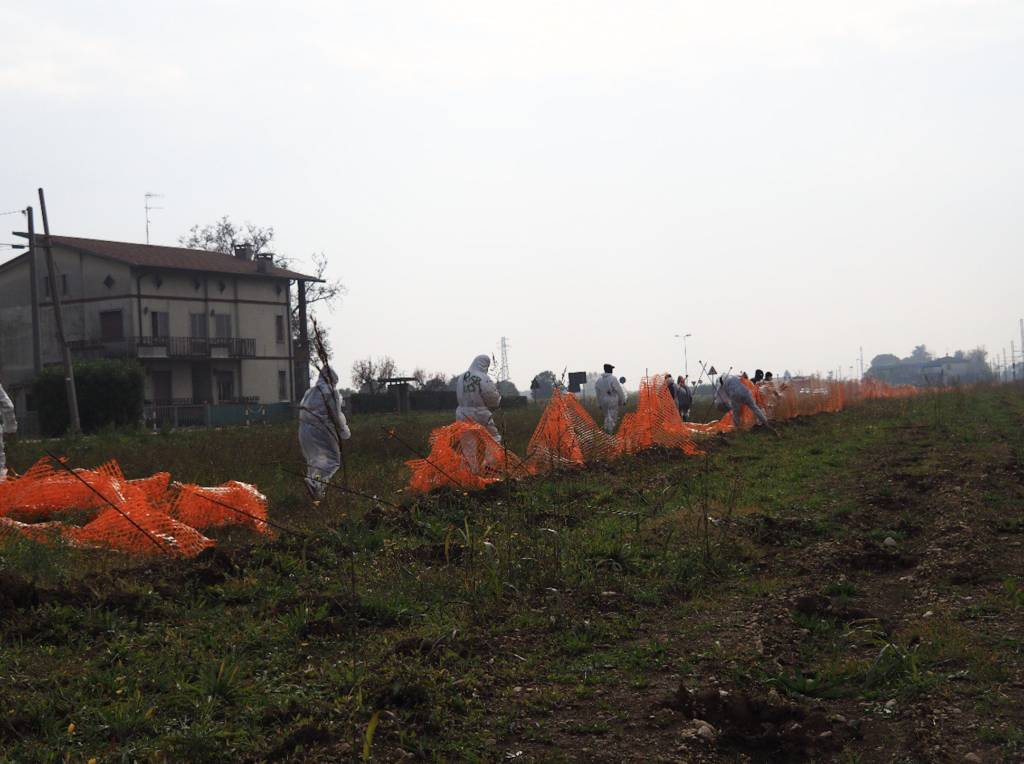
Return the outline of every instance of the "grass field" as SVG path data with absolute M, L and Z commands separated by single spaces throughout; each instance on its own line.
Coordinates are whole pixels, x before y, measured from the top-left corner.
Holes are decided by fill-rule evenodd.
M 630 761 L 825 762 L 1012 761 L 1024 761 L 1024 387 L 1003 386 L 872 402 L 845 412 L 782 422 L 777 440 L 760 429 L 702 440 L 703 457 L 656 449 L 601 465 L 465 492 L 411 496 L 404 462 L 427 450 L 427 435 L 451 415 L 355 418 L 346 448 L 347 486 L 378 500 L 336 491 L 315 511 L 305 497 L 295 425 L 168 433 L 114 433 L 63 441 L 12 443 L 8 460 L 19 472 L 48 452 L 87 468 L 115 458 L 130 479 L 168 470 L 176 480 L 213 485 L 232 479 L 255 483 L 268 496 L 273 522 L 290 529 L 271 541 L 240 530 L 220 533 L 216 550 L 196 560 L 140 559 L 19 542 L 0 549 L 0 762 Z M 502 424 L 510 450 L 522 454 L 540 411 L 527 409 L 507 413 Z

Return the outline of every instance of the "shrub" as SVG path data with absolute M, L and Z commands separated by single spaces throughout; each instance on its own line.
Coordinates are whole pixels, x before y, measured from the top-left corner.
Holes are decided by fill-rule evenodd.
M 145 388 L 145 373 L 143 367 L 134 360 L 107 359 L 74 362 L 73 367 L 81 427 L 84 432 L 94 432 L 108 426 L 129 427 L 138 425 L 142 419 Z M 42 434 L 48 437 L 58 436 L 68 430 L 70 422 L 63 368 L 56 366 L 44 369 L 33 382 L 32 390 L 39 413 L 39 422 Z

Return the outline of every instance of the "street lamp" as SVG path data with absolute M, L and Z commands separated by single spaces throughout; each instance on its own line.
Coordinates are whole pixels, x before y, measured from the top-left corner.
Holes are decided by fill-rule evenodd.
M 684 373 L 688 378 L 688 361 L 687 346 L 686 339 L 692 335 L 688 333 L 680 336 L 679 334 L 673 335 L 677 338 L 682 337 L 684 344 Z

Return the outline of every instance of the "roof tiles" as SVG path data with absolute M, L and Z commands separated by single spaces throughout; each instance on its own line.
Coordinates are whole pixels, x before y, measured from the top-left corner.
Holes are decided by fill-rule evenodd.
M 312 281 L 321 280 L 314 277 L 268 264 L 265 273 L 258 272 L 256 260 L 246 260 L 221 252 L 121 242 L 62 236 L 51 236 L 52 244 L 141 267 L 164 268 L 194 271 L 203 271 L 227 274 L 249 275 Z M 42 246 L 43 237 L 37 234 L 37 246 Z

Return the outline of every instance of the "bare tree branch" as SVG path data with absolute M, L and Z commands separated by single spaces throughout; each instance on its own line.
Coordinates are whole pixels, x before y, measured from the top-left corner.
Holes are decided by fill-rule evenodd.
M 372 394 L 377 394 L 383 391 L 385 384 L 382 380 L 397 376 L 395 360 L 389 356 L 379 357 L 376 361 L 371 357 L 354 361 L 351 369 L 353 385 L 361 392 L 368 392 Z

